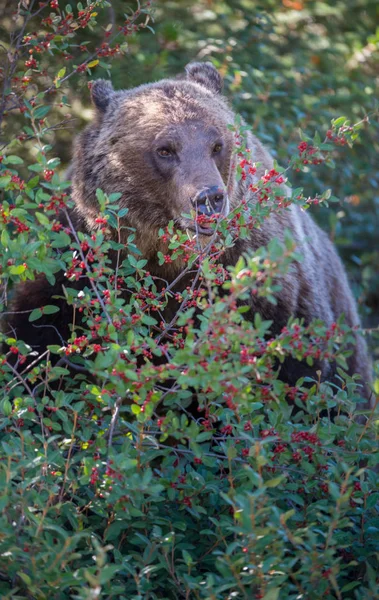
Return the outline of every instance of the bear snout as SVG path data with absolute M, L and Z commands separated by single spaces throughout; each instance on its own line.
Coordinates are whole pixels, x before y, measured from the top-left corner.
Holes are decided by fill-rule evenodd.
M 217 185 L 212 186 L 205 186 L 188 198 L 190 205 L 190 210 L 183 210 L 181 217 L 176 220 L 177 224 L 181 228 L 188 229 L 193 231 L 198 234 L 209 236 L 213 235 L 215 230 L 211 225 L 216 223 L 229 214 L 230 210 L 230 204 L 228 195 L 224 187 Z M 191 218 L 189 219 L 187 213 L 191 213 Z
M 215 214 L 222 214 L 226 215 L 228 211 L 227 200 L 227 195 L 224 189 L 218 186 L 213 186 L 205 188 L 196 194 L 194 198 L 191 201 L 198 215 L 211 216 Z

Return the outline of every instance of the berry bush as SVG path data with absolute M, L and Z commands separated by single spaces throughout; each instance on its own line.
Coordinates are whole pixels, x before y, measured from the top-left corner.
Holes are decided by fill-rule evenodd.
M 122 55 L 139 51 L 149 39 L 156 14 L 151 2 L 130 5 L 125 15 L 105 0 L 68 4 L 55 0 L 48 2 L 21 0 L 8 16 L 11 34 L 5 45 L 0 111 L 2 130 L 0 177 L 0 248 L 1 305 L 5 316 L 11 311 L 15 285 L 43 276 L 52 284 L 58 272 L 65 272 L 65 301 L 75 309 L 70 338 L 38 355 L 10 332 L 2 332 L 0 426 L 0 594 L 5 599 L 149 600 L 251 598 L 271 599 L 378 599 L 379 543 L 378 430 L 379 370 L 373 383 L 374 409 L 362 410 L 359 378 L 346 375 L 346 361 L 353 335 L 342 320 L 327 328 L 321 321 L 305 325 L 292 318 L 277 336 L 270 334 L 271 323 L 255 314 L 253 322 L 245 318 L 249 293 L 274 301 L 283 275 L 299 257 L 292 239 L 274 242 L 226 270 L 219 260 L 237 238 L 249 236 L 272 212 L 286 210 L 290 203 L 332 211 L 328 204 L 338 202 L 329 189 L 310 196 L 294 185 L 288 198 L 277 186 L 316 169 L 328 169 L 368 131 L 369 118 L 353 121 L 338 117 L 316 135 L 300 133 L 293 155 L 285 168 L 275 165 L 252 190 L 258 201 L 252 206 L 242 202 L 227 219 L 206 223 L 215 230 L 206 247 L 171 223 L 160 234 L 168 249 L 159 255 L 160 263 L 178 261 L 184 266 L 176 282 L 164 287 L 146 269 L 146 261 L 135 245 L 132 229 L 124 245 L 117 242 L 127 210 L 118 208 L 118 193 L 107 197 L 99 188 L 98 232 L 88 235 L 76 231 L 70 219 L 70 183 L 55 152 L 55 139 L 71 138 L 73 91 L 95 75 L 104 75 Z M 317 359 L 337 362 L 339 385 L 303 378 L 291 387 L 278 379 L 279 366 L 289 356 L 313 365 Z M 234 124 L 237 179 L 256 169 L 245 143 L 243 121 Z M 59 315 L 59 306 L 52 304 L 29 311 L 30 327 L 36 327 L 43 314 Z M 166 306 L 174 302 L 177 310 L 170 321 L 161 317 Z M 189 278 L 189 286 L 179 293 L 175 286 L 184 277 Z

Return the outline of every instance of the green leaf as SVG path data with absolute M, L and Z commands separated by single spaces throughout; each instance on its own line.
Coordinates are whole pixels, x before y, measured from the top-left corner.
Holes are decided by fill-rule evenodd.
M 48 345 L 47 348 L 51 353 L 55 354 L 59 354 L 59 353 L 61 346 L 57 345 Z
M 360 585 L 360 582 L 358 581 L 354 581 L 345 585 L 340 591 L 343 592 L 347 592 L 355 588 Z
M 100 370 L 105 369 L 111 366 L 114 362 L 114 356 L 113 352 L 109 351 L 106 353 L 98 353 L 95 360 L 95 368 L 96 370 Z
M 40 224 L 46 227 L 48 227 L 50 223 L 49 219 L 45 214 L 38 212 L 36 212 L 35 215 Z
M 332 123 L 334 127 L 338 127 L 342 126 L 345 122 L 347 118 L 344 116 L 342 116 L 334 120 L 332 120 Z
M 263 598 L 263 600 L 276 600 L 279 598 L 280 588 L 276 587 L 277 588 L 272 588 L 268 590 L 268 591 Z
M 369 495 L 366 500 L 366 504 L 367 508 L 373 508 L 378 502 L 378 507 L 379 505 L 379 493 L 373 493 Z
M 42 308 L 42 314 L 53 314 L 57 312 L 60 310 L 58 306 L 52 305 L 47 305 L 43 307 Z
M 36 176 L 30 179 L 27 184 L 26 188 L 27 190 L 31 190 L 38 185 L 39 180 L 39 176 L 37 174 Z
M 237 457 L 237 450 L 234 446 L 230 445 L 227 449 L 227 456 L 229 460 L 231 460 Z
M 213 433 L 208 431 L 204 431 L 206 432 L 201 432 L 196 438 L 196 442 L 199 443 L 201 443 L 210 439 L 213 437 Z
M 270 480 L 264 482 L 264 486 L 270 488 L 276 487 L 280 485 L 286 479 L 285 476 L 281 475 L 282 476 L 279 476 Z
M 4 163 L 7 164 L 17 165 L 18 164 L 23 164 L 24 161 L 19 157 L 15 155 L 11 155 L 4 157 Z
M 30 165 L 29 164 L 28 169 L 35 172 L 42 172 L 44 168 L 43 165 L 36 163 L 37 164 Z
M 59 80 L 63 79 L 64 76 L 66 72 L 66 67 L 64 67 L 60 69 L 58 73 L 54 79 L 54 83 L 57 89 L 58 88 L 59 88 L 61 84 L 61 81 Z M 58 41 L 57 38 L 61 36 L 56 36 L 54 39 L 54 41 Z
M 5 416 L 9 416 L 12 412 L 12 405 L 8 398 L 4 398 L 1 402 L 1 411 Z
M 71 239 L 69 235 L 63 231 L 61 231 L 54 237 L 54 241 L 51 244 L 52 248 L 63 248 L 67 247 L 71 243 Z
M 25 573 L 20 571 L 19 576 L 23 581 L 29 588 L 32 586 L 32 581 L 30 577 Z
M 108 527 L 107 528 L 105 534 L 105 540 L 113 540 L 117 538 L 122 531 L 128 528 L 128 522 L 123 520 L 118 520 L 114 522 Z
M 37 320 L 42 316 L 42 312 L 41 308 L 36 308 L 38 309 L 34 309 L 29 316 L 29 322 L 32 322 Z
M 88 68 L 92 68 L 96 67 L 99 63 L 99 60 L 97 59 L 95 60 L 94 60 L 88 63 L 87 66 Z
M 136 267 L 138 261 L 137 260 L 133 255 L 129 254 L 128 257 L 127 257 L 131 266 Z
M 8 231 L 4 228 L 1 234 L 1 243 L 4 247 L 8 247 L 10 242 L 10 237 Z
M 4 188 L 8 186 L 11 181 L 11 176 L 7 175 L 5 176 L 0 176 L 0 188 Z
M 19 275 L 23 273 L 26 269 L 26 266 L 22 265 L 14 266 L 16 265 L 9 267 L 9 272 L 13 275 Z
M 42 119 L 43 118 L 48 114 L 51 109 L 51 106 L 45 105 L 37 108 L 34 112 L 34 117 L 38 119 Z
M 184 561 L 187 566 L 189 566 L 193 565 L 193 560 L 191 555 L 185 550 L 183 550 L 182 553 Z
M 20 218 L 24 218 L 28 215 L 27 211 L 21 208 L 14 208 L 16 209 L 12 209 L 12 216 L 14 216 Z
M 151 317 L 148 315 L 144 314 L 142 317 L 142 322 L 147 325 L 150 326 L 156 325 L 157 324 L 157 320 L 155 318 Z

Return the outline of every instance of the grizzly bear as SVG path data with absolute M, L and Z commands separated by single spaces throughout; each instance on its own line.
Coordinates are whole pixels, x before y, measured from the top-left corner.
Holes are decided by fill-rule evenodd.
M 235 115 L 222 93 L 222 79 L 211 63 L 189 63 L 184 77 L 166 79 L 129 90 L 114 91 L 109 81 L 99 80 L 92 84 L 91 95 L 95 110 L 95 120 L 77 137 L 71 169 L 72 179 L 72 196 L 75 206 L 71 216 L 77 228 L 90 232 L 98 228 L 99 207 L 96 192 L 99 187 L 107 194 L 120 193 L 119 207 L 129 209 L 123 224 L 135 230 L 135 243 L 147 261 L 146 270 L 171 283 L 183 266 L 179 261 L 160 266 L 156 253 L 164 247 L 158 231 L 172 221 L 178 229 L 195 231 L 204 241 L 213 232 L 184 216 L 194 210 L 197 215 L 221 214 L 226 215 L 244 199 L 249 203 L 256 201 L 250 186 L 273 168 L 273 159 L 254 135 L 247 133 L 247 142 L 253 162 L 260 163 L 255 174 L 239 180 L 235 177 L 235 136 L 230 126 L 235 122 Z M 259 312 L 263 318 L 273 320 L 272 333 L 278 333 L 292 315 L 307 323 L 319 318 L 329 326 L 343 313 L 348 326 L 360 326 L 356 308 L 343 266 L 331 242 L 307 213 L 294 204 L 279 212 L 272 213 L 261 228 L 253 229 L 248 239 L 240 239 L 224 253 L 224 265 L 234 265 L 240 256 L 267 244 L 274 238 L 283 240 L 285 231 L 290 230 L 303 257 L 281 280 L 281 290 L 274 305 L 258 297 L 251 297 L 251 314 Z M 43 278 L 21 284 L 16 291 L 12 309 L 15 314 L 8 321 L 9 328 L 39 353 L 49 344 L 64 343 L 70 334 L 71 310 L 60 301 L 60 312 L 45 318 L 46 327 L 34 328 L 22 311 L 56 302 L 50 297 L 62 294 L 61 287 L 66 279 L 61 273 L 52 287 Z M 356 333 L 356 343 L 349 361 L 349 371 L 360 375 L 364 386 L 363 396 L 369 399 L 370 364 L 364 340 Z M 280 372 L 280 378 L 293 384 L 301 376 L 315 371 L 295 361 L 287 361 Z M 332 377 L 332 366 L 324 363 L 320 367 L 324 380 Z M 125 237 L 130 233 L 125 226 Z

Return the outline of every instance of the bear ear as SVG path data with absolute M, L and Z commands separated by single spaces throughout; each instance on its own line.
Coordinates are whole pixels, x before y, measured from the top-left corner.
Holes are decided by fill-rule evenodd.
M 201 63 L 197 62 L 193 62 L 188 64 L 185 69 L 187 75 L 187 79 L 191 80 L 196 82 L 217 94 L 221 92 L 223 87 L 223 82 L 222 78 L 212 63 L 208 62 Z
M 93 103 L 100 113 L 105 113 L 111 98 L 114 93 L 113 87 L 110 81 L 100 79 L 93 82 L 91 88 L 91 98 Z

